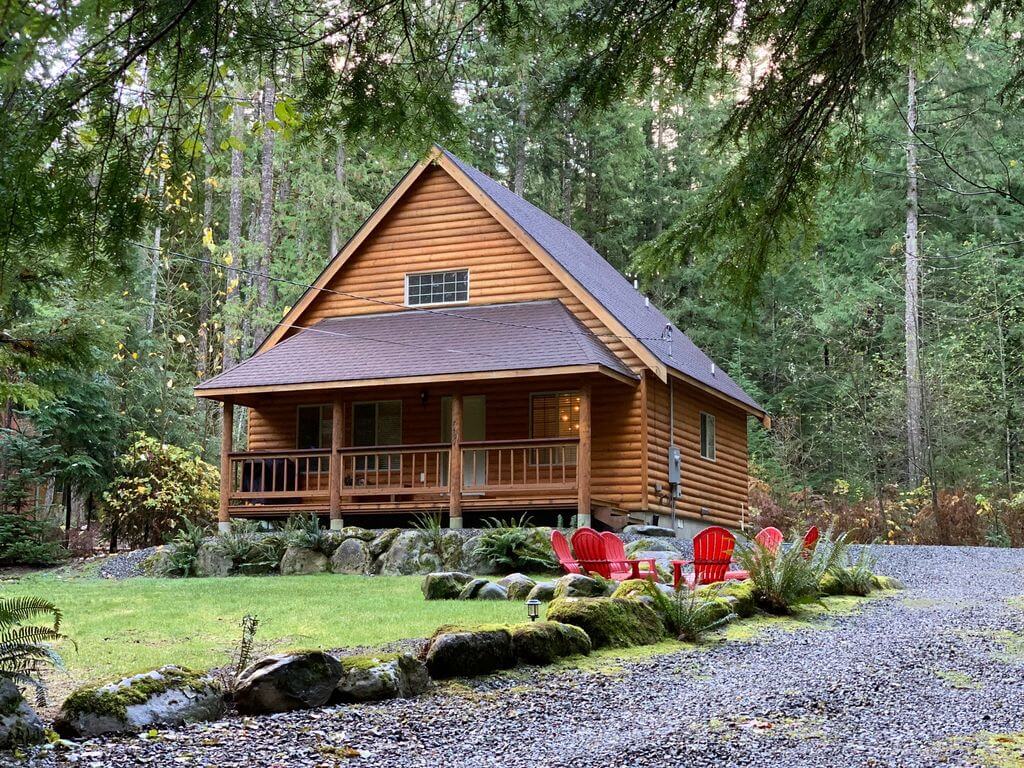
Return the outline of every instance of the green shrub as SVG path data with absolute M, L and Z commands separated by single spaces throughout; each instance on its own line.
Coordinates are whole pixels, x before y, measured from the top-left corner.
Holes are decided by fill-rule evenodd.
M 196 575 L 196 565 L 200 549 L 203 544 L 208 532 L 203 526 L 185 520 L 183 527 L 171 541 L 167 569 L 167 575 L 187 577 Z
M 518 520 L 502 521 L 496 518 L 484 521 L 486 530 L 480 535 L 476 551 L 476 555 L 499 568 L 511 571 L 548 571 L 557 569 L 551 548 L 540 530 L 530 524 L 525 515 Z
M 340 542 L 330 535 L 329 530 L 321 527 L 319 517 L 314 511 L 307 515 L 295 515 L 289 518 L 284 529 L 284 539 L 287 546 L 317 551 L 329 556 L 334 552 Z
M 723 584 L 709 585 L 699 589 L 690 590 L 683 585 L 675 589 L 671 595 L 667 594 L 648 580 L 645 593 L 653 600 L 655 609 L 662 618 L 669 633 L 680 640 L 690 642 L 698 642 L 706 632 L 713 631 L 738 617 L 730 603 L 720 596 Z
M 862 546 L 855 557 L 850 553 L 846 553 L 846 562 L 841 566 L 835 567 L 831 572 L 837 581 L 840 594 L 858 596 L 867 596 L 872 590 L 874 586 L 874 569 L 877 563 L 877 558 L 872 554 L 867 546 Z
M 461 554 L 461 539 L 451 536 L 449 531 L 443 527 L 441 513 L 421 513 L 414 516 L 413 527 L 419 532 L 420 536 L 428 551 L 435 556 L 442 570 L 457 567 Z
M 52 525 L 17 514 L 0 514 L 0 565 L 24 565 L 43 566 L 54 565 L 66 557 L 68 553 L 56 539 L 57 531 Z
M 7 678 L 19 684 L 34 687 L 40 704 L 44 703 L 45 688 L 40 675 L 46 667 L 63 668 L 61 659 L 51 644 L 65 638 L 61 630 L 62 613 L 55 605 L 44 599 L 31 597 L 0 598 L 0 677 Z M 36 620 L 44 616 L 47 623 L 40 625 Z
M 200 524 L 212 524 L 218 501 L 219 487 L 219 471 L 189 451 L 140 434 L 133 444 L 116 462 L 114 479 L 104 494 L 103 517 L 105 525 L 120 538 L 138 546 L 148 546 L 169 540 L 181 529 L 185 520 Z

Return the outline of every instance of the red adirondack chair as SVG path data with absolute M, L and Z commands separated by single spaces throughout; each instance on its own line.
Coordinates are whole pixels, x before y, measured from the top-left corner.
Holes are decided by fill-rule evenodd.
M 778 528 L 772 527 L 768 527 L 763 529 L 755 536 L 755 540 L 771 553 L 777 553 L 784 540 L 783 534 Z
M 700 585 L 730 580 L 745 580 L 748 576 L 746 571 L 738 570 L 730 571 L 729 567 L 735 546 L 735 537 L 727 529 L 717 526 L 710 526 L 697 534 L 693 540 L 694 556 L 692 560 L 672 560 L 674 584 L 677 589 L 684 581 L 691 590 Z M 693 573 L 684 574 L 681 569 L 691 563 L 694 569 Z
M 817 526 L 812 525 L 805 534 L 803 541 L 803 549 L 805 554 L 809 555 L 815 548 L 820 535 L 819 530 Z
M 612 579 L 612 570 L 606 554 L 604 542 L 596 531 L 588 527 L 580 527 L 571 534 L 572 548 L 578 562 L 585 572 L 593 572 L 607 579 Z
M 655 581 L 660 581 L 654 558 L 640 559 L 628 559 L 623 542 L 616 534 L 607 531 L 600 533 L 600 537 L 604 541 L 606 557 L 610 564 L 613 579 L 620 581 L 632 578 L 645 578 Z M 643 564 L 647 565 L 647 570 L 640 570 Z
M 585 574 L 585 572 L 578 562 L 573 558 L 568 541 L 563 533 L 558 530 L 552 530 L 550 536 L 550 541 L 552 548 L 559 563 L 568 574 Z

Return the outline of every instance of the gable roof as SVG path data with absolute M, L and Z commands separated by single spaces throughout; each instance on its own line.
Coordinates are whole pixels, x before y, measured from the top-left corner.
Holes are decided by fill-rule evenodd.
M 295 321 L 338 272 L 431 163 L 440 165 L 533 253 L 550 267 L 588 308 L 609 324 L 612 331 L 664 380 L 668 371 L 763 417 L 765 410 L 724 372 L 659 310 L 634 288 L 631 283 L 570 228 L 436 144 L 433 151 L 411 168 L 286 315 L 282 322 L 258 347 L 257 354 L 264 354 L 264 347 L 277 345 L 294 326 Z
M 637 379 L 559 300 L 473 306 L 443 311 L 417 310 L 328 318 L 195 387 L 199 394 L 228 389 L 252 389 L 307 384 L 336 384 L 387 379 L 406 379 L 486 372 L 531 371 L 538 375 L 584 366 L 616 374 L 620 378 Z

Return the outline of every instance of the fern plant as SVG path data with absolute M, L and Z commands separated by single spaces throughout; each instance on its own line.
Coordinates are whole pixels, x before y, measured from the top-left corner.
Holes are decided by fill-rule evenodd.
M 485 529 L 479 538 L 476 554 L 501 569 L 543 571 L 554 570 L 556 566 L 550 547 L 524 514 L 521 518 L 508 521 L 492 518 L 484 521 Z
M 183 527 L 171 541 L 169 559 L 168 574 L 187 577 L 196 575 L 196 566 L 200 549 L 204 542 L 207 532 L 204 526 L 193 523 L 186 519 L 183 523 Z
M 775 550 L 769 549 L 756 540 L 750 541 L 747 546 L 737 550 L 735 556 L 743 569 L 747 571 L 754 586 L 758 606 L 769 613 L 788 614 L 806 604 L 820 601 L 819 584 L 825 574 L 835 571 L 844 551 L 845 535 L 834 541 L 823 536 L 810 557 L 804 551 L 801 540 Z
M 710 585 L 700 590 L 687 588 L 684 584 L 676 588 L 671 596 L 667 594 L 650 582 L 646 582 L 647 593 L 653 600 L 655 609 L 663 619 L 669 632 L 680 640 L 694 643 L 699 642 L 705 633 L 715 630 L 738 617 L 735 613 L 723 606 L 727 605 L 720 599 L 721 584 Z
M 45 687 L 39 675 L 44 669 L 52 667 L 63 669 L 62 657 L 52 648 L 53 643 L 66 639 L 61 632 L 62 613 L 54 604 L 42 598 L 28 597 L 0 598 L 0 677 L 9 679 L 18 684 L 31 686 L 35 689 L 37 701 L 41 706 L 45 704 Z M 43 618 L 45 623 L 38 623 Z
M 413 526 L 419 533 L 429 552 L 435 556 L 441 568 L 453 567 L 457 562 L 459 553 L 455 551 L 453 541 L 446 537 L 447 532 L 443 526 L 441 513 L 419 513 L 414 516 Z
M 276 568 L 280 560 L 267 538 L 260 535 L 260 525 L 258 521 L 246 520 L 238 520 L 233 522 L 230 530 L 219 533 L 214 542 L 213 546 L 232 561 L 232 570 L 239 573 L 266 573 Z
M 285 527 L 285 536 L 288 546 L 316 551 L 328 555 L 333 554 L 332 538 L 329 532 L 321 526 L 318 515 L 313 512 L 308 515 L 296 515 L 289 518 Z
M 837 581 L 841 590 L 841 594 L 847 595 L 866 596 L 874 589 L 873 577 L 877 559 L 867 546 L 862 546 L 856 555 L 848 552 L 845 564 L 833 570 L 833 574 Z

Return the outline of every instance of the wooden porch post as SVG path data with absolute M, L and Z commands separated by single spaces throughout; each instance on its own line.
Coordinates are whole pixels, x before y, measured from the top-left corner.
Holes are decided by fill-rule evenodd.
M 462 460 L 463 400 L 461 392 L 454 392 L 451 399 L 451 440 L 449 466 L 449 476 L 450 528 L 459 529 L 463 528 L 462 509 L 462 491 L 463 481 Z
M 218 517 L 218 529 L 223 532 L 230 531 L 229 505 L 232 481 L 230 454 L 233 448 L 234 404 L 229 400 L 225 400 L 222 405 L 222 436 L 220 458 L 220 491 Z
M 341 515 L 341 494 L 343 457 L 339 452 L 342 446 L 344 430 L 344 407 L 340 397 L 334 397 L 332 408 L 332 419 L 331 450 L 329 464 L 330 523 L 330 530 L 341 530 L 344 526 L 344 521 Z
M 591 414 L 591 387 L 589 382 L 584 382 L 580 388 L 579 439 L 577 455 L 578 517 L 577 522 L 579 527 L 591 526 L 591 455 L 592 437 Z

